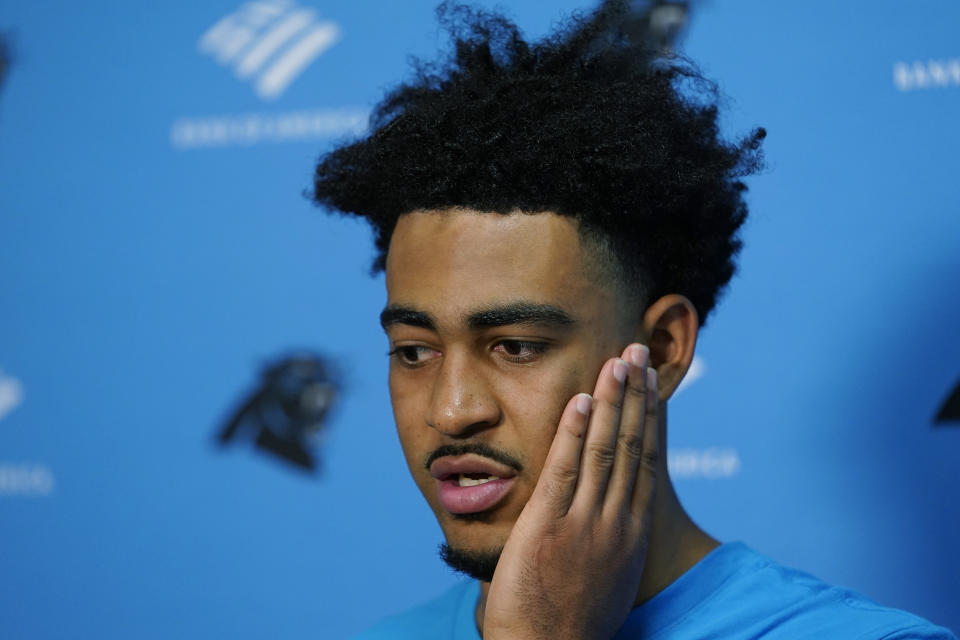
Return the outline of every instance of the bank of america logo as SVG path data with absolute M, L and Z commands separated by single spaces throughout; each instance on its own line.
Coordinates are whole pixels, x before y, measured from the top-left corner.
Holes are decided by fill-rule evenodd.
M 290 0 L 264 0 L 244 4 L 237 11 L 222 18 L 201 37 L 198 44 L 200 51 L 214 57 L 218 63 L 232 68 L 239 78 L 252 81 L 257 94 L 265 101 L 279 97 L 296 78 L 318 57 L 335 44 L 340 39 L 340 26 L 333 22 L 320 20 L 313 9 L 299 7 Z
M 895 87 L 902 92 L 929 89 L 934 89 L 948 87 L 960 87 L 960 58 L 953 59 L 916 61 L 911 63 L 905 62 L 896 62 L 893 67 L 893 79 Z

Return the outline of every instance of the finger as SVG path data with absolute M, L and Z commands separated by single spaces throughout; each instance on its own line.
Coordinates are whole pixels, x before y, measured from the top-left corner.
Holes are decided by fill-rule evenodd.
M 629 366 L 625 361 L 616 358 L 608 361 L 601 370 L 593 396 L 594 400 L 581 456 L 581 472 L 573 502 L 582 501 L 583 509 L 598 510 L 602 507 L 604 496 L 615 456 L 617 435 L 619 427 L 624 385 Z
M 570 400 L 562 413 L 556 434 L 547 455 L 541 474 L 530 503 L 538 504 L 554 517 L 566 515 L 571 504 L 579 475 L 581 455 L 593 398 L 588 394 L 582 393 L 575 396 Z
M 656 370 L 648 367 L 646 384 L 647 388 L 645 425 L 643 436 L 643 451 L 637 473 L 633 496 L 631 502 L 631 512 L 636 518 L 644 519 L 648 516 L 653 500 L 655 489 L 657 468 L 660 462 L 660 454 L 658 415 L 659 407 L 658 378 Z
M 648 347 L 638 344 L 632 344 L 625 350 L 623 358 L 631 364 L 626 381 L 616 446 L 616 453 L 604 504 L 604 511 L 616 514 L 625 513 L 631 501 L 638 469 L 644 452 L 644 435 L 646 411 Z

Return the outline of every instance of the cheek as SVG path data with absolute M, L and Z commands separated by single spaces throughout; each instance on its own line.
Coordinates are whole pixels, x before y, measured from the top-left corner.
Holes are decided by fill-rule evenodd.
M 422 459 L 425 445 L 422 441 L 429 435 L 429 430 L 424 423 L 424 414 L 421 397 L 424 393 L 418 392 L 417 385 L 402 384 L 391 375 L 389 379 L 390 396 L 394 420 L 399 441 L 410 470 L 414 477 L 419 482 L 417 471 L 422 465 Z
M 397 431 L 409 475 L 418 489 L 432 507 L 437 508 L 434 504 L 435 498 L 434 480 L 430 475 L 424 464 L 426 457 L 438 443 L 429 441 L 429 430 L 404 422 L 397 418 Z
M 522 449 L 524 465 L 535 471 L 538 476 L 555 435 L 563 409 L 572 397 L 582 391 L 592 392 L 593 384 L 578 365 L 557 368 L 548 375 L 537 377 L 513 388 L 510 398 L 510 409 L 507 413 L 511 415 Z
M 417 427 L 425 426 L 425 420 L 430 399 L 431 382 L 425 379 L 409 376 L 402 373 L 396 374 L 391 370 L 388 379 L 389 394 L 394 417 L 398 429 L 403 436 L 403 431 L 411 430 L 415 431 Z

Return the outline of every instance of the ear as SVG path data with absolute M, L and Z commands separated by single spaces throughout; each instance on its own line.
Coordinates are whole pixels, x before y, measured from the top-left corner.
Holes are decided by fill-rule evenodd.
M 698 314 L 690 301 L 682 295 L 671 294 L 661 298 L 652 304 L 644 314 L 642 323 L 644 336 L 650 349 L 650 363 L 657 370 L 660 401 L 663 401 L 671 397 L 686 373 L 693 359 L 699 328 Z

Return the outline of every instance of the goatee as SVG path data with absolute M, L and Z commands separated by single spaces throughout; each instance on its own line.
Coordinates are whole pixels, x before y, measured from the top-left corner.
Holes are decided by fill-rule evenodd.
M 491 582 L 503 548 L 486 551 L 470 551 L 451 547 L 445 543 L 439 546 L 439 553 L 442 560 L 454 570 L 477 580 L 485 582 Z

